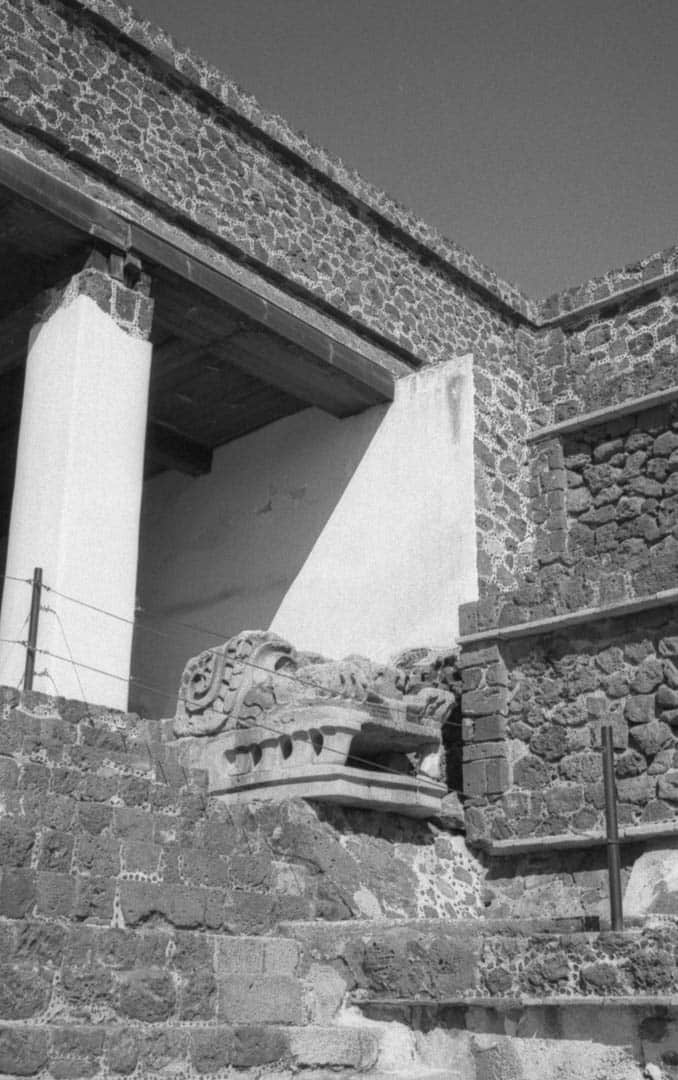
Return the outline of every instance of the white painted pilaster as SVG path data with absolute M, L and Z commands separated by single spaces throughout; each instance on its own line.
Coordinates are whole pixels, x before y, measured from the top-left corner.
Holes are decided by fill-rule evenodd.
M 35 566 L 42 566 L 44 582 L 54 590 L 43 594 L 43 603 L 53 611 L 41 612 L 38 641 L 37 665 L 33 689 L 123 709 L 127 707 L 129 670 L 135 602 L 139 525 L 151 351 L 151 344 L 122 326 L 90 296 L 77 290 L 67 291 L 60 305 L 32 332 L 29 344 L 6 574 L 29 579 Z M 0 638 L 25 640 L 30 594 L 29 586 L 7 581 L 0 616 Z M 0 644 L 0 684 L 17 686 L 23 673 L 25 650 Z M 59 592 L 119 616 L 115 619 L 62 598 Z M 98 674 L 93 667 L 115 676 Z

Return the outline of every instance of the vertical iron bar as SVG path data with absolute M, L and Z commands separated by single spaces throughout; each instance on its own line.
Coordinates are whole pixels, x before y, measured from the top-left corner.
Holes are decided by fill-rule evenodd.
M 42 567 L 35 567 L 32 582 L 32 592 L 25 665 L 24 680 L 24 689 L 30 691 L 33 687 L 33 682 L 39 618 L 41 600 L 42 578 Z
M 602 750 L 607 840 L 608 871 L 611 926 L 613 930 L 623 930 L 623 921 L 620 862 L 620 854 L 617 815 L 616 788 L 614 768 L 613 741 L 612 725 L 604 724 L 601 729 Z

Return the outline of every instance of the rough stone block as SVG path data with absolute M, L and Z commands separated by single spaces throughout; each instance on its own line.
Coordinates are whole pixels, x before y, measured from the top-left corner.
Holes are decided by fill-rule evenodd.
M 489 758 L 506 756 L 507 748 L 506 742 L 502 741 L 495 742 L 467 743 L 462 747 L 462 759 L 464 763 Z
M 216 1009 L 216 982 L 211 969 L 206 971 L 192 972 L 183 985 L 181 991 L 179 1013 L 179 1019 L 185 1021 L 210 1020 L 215 1017 Z
M 462 651 L 459 661 L 459 666 L 461 670 L 472 667 L 485 667 L 502 659 L 498 645 L 489 645 L 480 647 L 465 647 Z M 678 653 L 678 643 L 676 646 L 676 653 Z
M 48 1042 L 47 1033 L 44 1029 L 25 1027 L 18 1028 L 10 1027 L 0 1027 L 0 1074 L 10 1076 L 34 1076 L 46 1066 L 48 1058 Z
M 38 865 L 38 869 L 66 872 L 70 869 L 73 846 L 73 833 L 59 830 L 49 830 L 43 834 Z
M 290 976 L 295 974 L 299 963 L 300 948 L 298 942 L 291 939 L 279 938 L 264 938 L 263 970 L 265 974 Z
M 51 917 L 68 917 L 73 913 L 75 890 L 75 879 L 66 873 L 40 872 L 37 876 L 37 887 L 36 891 L 37 911 L 40 915 Z
M 2 757 L 0 760 L 0 791 L 5 793 L 16 790 L 19 773 L 19 768 L 17 764 L 13 759 Z
M 458 611 L 459 629 L 460 635 L 466 635 L 475 633 L 478 629 L 478 614 L 476 601 L 471 601 L 459 605 Z
M 678 803 L 678 770 L 672 769 L 658 777 L 657 783 L 657 795 L 659 799 L 662 799 L 673 804 Z
M 486 764 L 484 759 L 474 761 L 465 763 L 463 769 L 463 786 L 464 794 L 468 796 L 482 796 L 487 793 L 486 770 Z
M 248 1024 L 234 1028 L 231 1063 L 237 1068 L 251 1068 L 263 1065 L 268 1065 L 288 1059 L 290 1055 L 289 1033 L 274 1028 Z
M 553 784 L 545 793 L 545 801 L 550 814 L 558 816 L 566 816 L 577 812 L 582 808 L 584 799 L 583 787 L 579 784 L 573 783 Z
M 465 716 L 476 717 L 506 712 L 508 702 L 508 694 L 504 688 L 485 688 L 472 691 L 462 695 L 462 711 Z
M 237 976 L 255 974 L 263 974 L 264 968 L 264 952 L 266 943 L 265 939 L 258 937 L 234 937 L 217 940 L 216 963 L 216 969 L 219 975 Z
M 657 707 L 661 710 L 672 710 L 678 708 L 678 690 L 672 688 L 667 685 L 663 685 L 659 687 L 656 696 L 656 701 Z
M 653 720 L 647 723 L 633 727 L 630 731 L 630 738 L 646 757 L 654 755 L 672 742 L 672 730 L 665 722 L 657 720 Z
M 68 1004 L 71 1014 L 79 1019 L 86 1020 L 104 1015 L 113 1016 L 113 985 L 111 972 L 108 966 L 97 961 L 91 961 L 85 958 L 78 958 L 79 962 L 65 961 L 61 972 L 60 993 Z
M 231 1064 L 233 1055 L 233 1033 L 231 1027 L 213 1028 L 205 1029 L 196 1029 L 191 1032 L 190 1039 L 190 1053 L 192 1064 L 199 1074 L 217 1074 Z
M 510 784 L 510 774 L 509 763 L 505 757 L 495 758 L 487 759 L 486 764 L 486 789 L 488 794 L 497 794 L 505 792 L 508 788 Z
M 0 1018 L 4 1020 L 23 1020 L 40 1015 L 48 1007 L 52 986 L 52 974 L 34 964 L 20 963 L 12 964 L 0 964 Z
M 122 976 L 119 993 L 119 1010 L 122 1015 L 149 1023 L 155 1023 L 167 1020 L 174 1012 L 176 1005 L 176 993 L 172 978 L 168 971 L 157 968 L 147 968 L 126 973 Z
M 623 779 L 617 781 L 616 787 L 618 800 L 623 803 L 644 804 L 654 797 L 655 791 L 655 781 L 646 775 L 640 775 Z
M 559 724 L 545 724 L 537 730 L 530 740 L 530 748 L 533 753 L 547 761 L 557 761 L 566 753 L 569 747 L 568 732 Z
M 198 887 L 173 885 L 161 887 L 161 909 L 167 918 L 174 926 L 184 929 L 194 929 L 204 925 L 205 909 L 205 890 Z
M 162 912 L 161 891 L 161 886 L 145 882 L 122 880 L 119 886 L 120 904 L 122 915 L 127 926 L 135 926 Z
M 104 1031 L 90 1028 L 78 1028 L 70 1027 L 58 1028 L 51 1035 L 52 1049 L 50 1065 L 50 1071 L 55 1080 L 73 1080 L 77 1077 L 89 1077 L 98 1072 L 98 1063 L 103 1051 Z
M 35 884 L 35 875 L 31 870 L 5 868 L 0 871 L 0 915 L 10 918 L 22 918 L 30 914 L 34 906 L 36 897 Z
M 370 1068 L 375 1064 L 379 1050 L 379 1042 L 376 1033 L 365 1028 L 321 1028 L 313 1026 L 290 1031 L 290 1050 L 298 1066 L 307 1067 L 326 1067 L 332 1069 L 347 1067 L 362 1071 Z
M 225 981 L 220 981 L 219 990 L 219 1015 L 222 1020 L 229 1023 L 260 1023 L 299 1024 L 303 1023 L 302 987 L 300 981 L 288 976 L 245 975 L 236 977 L 230 977 Z
M 105 1061 L 107 1066 L 113 1074 L 127 1076 L 134 1072 L 137 1064 L 139 1053 L 139 1041 L 135 1032 L 127 1027 L 108 1029 L 106 1040 Z
M 522 788 L 530 790 L 540 790 L 548 786 L 550 779 L 550 769 L 546 763 L 534 755 L 528 754 L 515 763 L 513 769 L 514 785 L 518 788 Z
M 115 878 L 87 877 L 77 876 L 75 898 L 73 911 L 76 918 L 90 920 L 94 922 L 110 923 L 113 915 L 113 907 L 115 888 Z
M 5 818 L 0 821 L 0 866 L 11 867 L 21 867 L 30 863 L 35 835 L 33 830 L 26 828 L 19 819 Z
M 126 873 L 132 873 L 157 874 L 159 869 L 162 847 L 152 843 L 133 841 L 123 841 L 122 850 L 122 867 Z
M 171 1027 L 157 1027 L 149 1029 L 143 1027 L 139 1033 L 140 1041 L 140 1077 L 152 1076 L 183 1077 L 188 1073 L 187 1060 L 189 1049 L 189 1032 Z M 215 1029 L 211 1028 L 212 1034 L 215 1035 Z
M 114 814 L 114 830 L 117 836 L 130 840 L 149 842 L 153 842 L 154 815 L 147 811 L 128 807 L 115 807 Z
M 507 729 L 507 717 L 503 715 L 489 715 L 487 716 L 479 716 L 473 720 L 471 741 L 476 742 L 484 742 L 503 739 L 506 735 Z

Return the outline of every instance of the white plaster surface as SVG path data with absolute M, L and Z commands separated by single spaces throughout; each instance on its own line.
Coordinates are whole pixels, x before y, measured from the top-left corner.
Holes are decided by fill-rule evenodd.
M 458 634 L 457 605 L 477 598 L 474 508 L 472 362 L 468 356 L 399 381 L 394 402 L 341 421 L 312 408 L 270 425 L 215 452 L 212 473 L 194 480 L 170 471 L 147 483 L 144 494 L 138 593 L 149 615 L 143 623 L 167 637 L 140 627 L 134 642 L 133 671 L 151 689 L 137 688 L 133 707 L 152 715 L 173 715 L 180 676 L 188 657 L 247 628 L 273 629 L 299 646 L 334 658 L 357 652 L 381 660 L 410 645 L 450 645 Z M 177 625 L 178 621 L 214 630 L 214 636 Z
M 314 649 L 334 658 L 358 652 L 379 662 L 412 645 L 449 646 L 458 635 L 458 604 L 477 598 L 473 444 L 474 420 L 471 356 L 403 378 L 397 383 L 394 401 L 319 538 L 276 613 L 270 628 L 303 648 Z
M 151 344 L 129 336 L 87 296 L 79 296 L 34 329 L 29 345 L 6 573 L 23 578 L 32 577 L 33 566 L 42 566 L 44 582 L 59 592 L 116 614 L 116 620 L 47 592 L 42 603 L 51 610 L 41 612 L 38 647 L 68 660 L 38 653 L 34 689 L 126 709 L 132 628 L 127 621 L 134 617 L 138 540 Z M 31 592 L 26 585 L 6 582 L 0 619 L 0 638 L 24 639 Z M 23 673 L 25 654 L 23 647 L 0 645 L 0 684 L 17 685 Z M 96 673 L 87 668 L 98 668 L 116 677 Z M 71 656 L 80 666 L 76 672 Z
M 652 914 L 664 914 L 675 915 L 678 910 L 678 842 L 665 841 L 661 846 L 643 852 L 636 860 L 632 868 L 623 899 L 624 914 L 630 917 L 642 917 Z

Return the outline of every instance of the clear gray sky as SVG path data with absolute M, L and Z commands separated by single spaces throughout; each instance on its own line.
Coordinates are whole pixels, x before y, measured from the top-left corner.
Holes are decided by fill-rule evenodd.
M 535 296 L 545 295 L 678 242 L 678 0 L 136 0 L 135 9 L 176 36 L 287 120 L 501 274 Z

